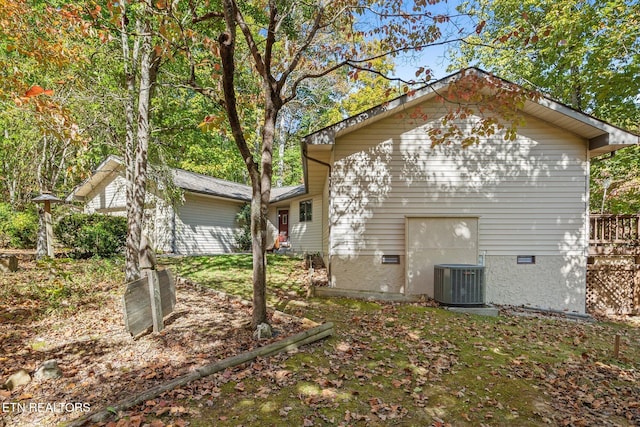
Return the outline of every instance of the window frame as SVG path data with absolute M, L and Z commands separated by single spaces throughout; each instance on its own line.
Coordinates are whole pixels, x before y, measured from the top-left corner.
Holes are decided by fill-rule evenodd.
M 313 206 L 312 199 L 306 199 L 308 200 L 303 200 L 299 202 L 299 222 L 311 222 L 313 218 Z

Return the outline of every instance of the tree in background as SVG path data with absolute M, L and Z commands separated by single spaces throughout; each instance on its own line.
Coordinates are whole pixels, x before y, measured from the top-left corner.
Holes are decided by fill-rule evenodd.
M 73 76 L 83 70 L 87 63 L 83 40 L 87 36 L 89 29 L 82 17 L 82 11 L 75 5 L 63 5 L 55 7 L 43 1 L 28 2 L 12 0 L 0 0 L 0 123 L 2 127 L 0 134 L 0 191 L 14 207 L 19 208 L 30 202 L 31 197 L 43 191 L 63 192 L 69 190 L 72 180 L 71 175 L 78 165 L 82 163 L 88 137 L 78 125 L 73 112 L 69 107 L 74 101 L 78 88 Z
M 554 1 L 550 0 L 471 0 L 460 5 L 461 11 L 477 16 L 478 21 L 486 23 L 481 33 L 461 45 L 461 53 L 456 62 L 458 66 L 476 64 L 513 81 L 548 94 L 574 108 L 633 131 L 640 128 L 640 40 L 640 3 L 630 0 L 597 0 L 591 1 L 569 0 Z M 614 213 L 637 213 L 640 206 L 640 181 L 638 177 L 638 147 L 631 147 L 617 152 L 614 160 L 596 159 L 592 165 L 591 211 L 600 212 L 604 193 L 603 183 L 608 179 L 610 184 L 607 195 L 612 197 L 605 205 L 605 210 Z
M 147 184 L 148 153 L 151 136 L 151 102 L 163 51 L 162 47 L 158 48 L 157 42 L 154 38 L 154 21 L 153 7 L 150 2 L 131 2 L 121 0 L 117 3 L 109 3 L 111 15 L 117 20 L 122 52 L 122 61 L 126 92 L 124 99 L 125 127 L 126 131 L 125 142 L 125 166 L 127 209 L 127 226 L 125 280 L 132 281 L 140 277 L 140 260 L 144 257 L 152 259 L 149 245 L 143 245 L 144 212 Z
M 31 198 L 43 192 L 64 193 L 70 189 L 74 181 L 74 173 L 83 164 L 89 138 L 80 126 L 71 106 L 78 100 L 78 84 L 73 75 L 81 73 L 87 64 L 84 39 L 89 33 L 89 27 L 83 17 L 84 13 L 94 13 L 96 10 L 84 11 L 76 4 L 55 6 L 43 1 L 30 1 L 0 0 L 0 123 L 2 127 L 0 134 L 0 193 L 6 196 L 14 211 L 26 211 L 31 209 Z M 38 205 L 40 222 L 37 242 L 39 253 L 44 253 L 43 246 L 46 242 L 43 206 Z

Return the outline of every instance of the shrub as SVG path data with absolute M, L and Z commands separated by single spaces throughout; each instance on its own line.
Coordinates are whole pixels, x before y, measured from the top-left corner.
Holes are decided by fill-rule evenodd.
M 0 203 L 0 247 L 21 248 L 31 248 L 35 247 L 37 241 L 38 225 L 38 215 L 34 209 L 17 212 L 7 203 Z
M 55 233 L 60 243 L 72 250 L 72 256 L 79 258 L 99 257 L 108 258 L 121 254 L 126 243 L 127 223 L 126 218 L 97 214 L 82 214 L 74 213 L 61 218 L 55 225 Z

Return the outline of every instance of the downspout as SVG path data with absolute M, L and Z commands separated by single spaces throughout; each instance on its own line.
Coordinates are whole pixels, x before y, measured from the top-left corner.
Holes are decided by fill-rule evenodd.
M 303 143 L 302 154 L 304 158 L 308 161 L 312 161 L 316 163 L 324 166 L 328 168 L 328 203 L 331 203 L 331 197 L 332 175 L 332 166 L 328 163 L 308 156 L 306 145 L 307 144 Z M 330 254 L 327 254 L 327 277 L 330 284 L 331 280 L 331 258 Z M 331 244 L 331 220 L 328 224 L 328 241 L 327 250 L 329 251 Z M 327 206 L 327 212 L 330 213 L 330 206 Z M 308 183 L 308 177 L 305 181 Z

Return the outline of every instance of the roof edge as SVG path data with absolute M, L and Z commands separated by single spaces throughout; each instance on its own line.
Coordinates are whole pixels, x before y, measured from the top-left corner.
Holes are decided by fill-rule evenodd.
M 251 186 L 244 184 L 198 173 L 179 168 L 170 168 L 172 174 L 172 178 L 177 187 L 186 192 L 229 200 L 247 202 L 251 202 Z M 74 200 L 83 202 L 86 201 L 86 197 L 102 184 L 103 180 L 116 171 L 116 168 L 124 167 L 124 161 L 119 157 L 115 155 L 109 155 L 92 171 L 91 175 L 78 185 L 65 197 L 65 201 L 70 202 Z M 208 180 L 212 180 L 225 186 L 234 186 L 246 191 L 248 195 L 233 194 L 232 192 L 217 191 L 211 190 L 207 191 L 189 187 L 175 183 L 176 179 L 176 172 L 192 175 L 196 179 L 200 178 Z M 290 189 L 276 196 L 271 198 L 270 203 L 278 202 L 293 198 L 301 195 L 301 188 L 305 190 L 302 194 L 306 194 L 306 184 L 295 186 L 291 186 Z M 115 167 L 109 167 L 110 164 Z
M 384 118 L 401 108 L 408 108 L 415 104 L 423 102 L 429 99 L 429 95 L 436 96 L 438 91 L 462 75 L 473 73 L 478 76 L 497 79 L 507 84 L 522 87 L 517 84 L 476 67 L 469 67 L 448 75 L 428 85 L 371 108 L 363 112 L 328 126 L 304 137 L 302 141 L 303 145 L 330 145 L 335 142 L 335 138 L 355 130 L 367 124 Z M 603 134 L 595 138 L 588 138 L 590 149 L 599 154 L 633 145 L 640 144 L 640 135 L 618 126 L 612 124 L 569 106 L 542 93 L 538 99 L 529 101 L 599 130 Z

